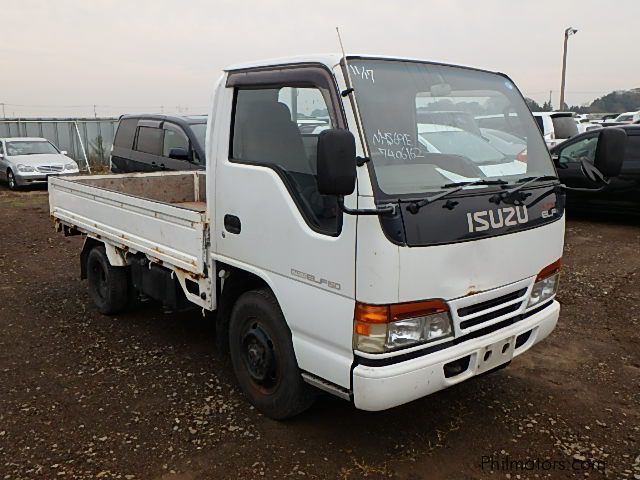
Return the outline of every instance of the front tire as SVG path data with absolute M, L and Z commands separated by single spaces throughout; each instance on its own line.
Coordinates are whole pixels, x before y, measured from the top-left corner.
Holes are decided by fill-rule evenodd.
M 92 249 L 87 258 L 87 275 L 89 290 L 89 295 L 100 313 L 107 315 L 112 315 L 120 312 L 127 307 L 129 299 L 128 291 L 129 283 L 127 271 L 126 267 L 114 267 L 110 264 L 103 245 Z
M 7 172 L 7 182 L 10 190 L 17 190 L 18 186 L 15 176 L 11 169 L 10 168 Z
M 241 388 L 250 401 L 260 412 L 273 419 L 280 420 L 294 416 L 309 408 L 313 402 L 314 396 L 310 386 L 305 383 L 301 376 L 296 360 L 291 339 L 291 334 L 280 308 L 272 293 L 267 288 L 247 292 L 241 295 L 234 306 L 231 315 L 229 331 L 230 354 L 235 375 Z

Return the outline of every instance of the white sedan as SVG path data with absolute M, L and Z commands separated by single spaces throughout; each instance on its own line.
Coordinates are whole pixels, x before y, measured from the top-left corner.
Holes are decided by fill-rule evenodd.
M 5 179 L 12 190 L 20 186 L 40 184 L 46 183 L 49 175 L 75 174 L 79 172 L 78 164 L 73 160 L 65 155 L 67 151 L 61 151 L 46 139 L 42 138 L 14 137 L 16 138 L 0 138 L 0 178 Z

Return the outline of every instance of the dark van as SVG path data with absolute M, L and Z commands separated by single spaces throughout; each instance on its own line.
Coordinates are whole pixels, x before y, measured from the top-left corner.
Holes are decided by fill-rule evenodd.
M 580 191 L 569 191 L 567 195 L 567 205 L 569 209 L 595 211 L 609 211 L 616 210 L 634 214 L 640 214 L 640 126 L 630 125 L 604 128 L 621 128 L 627 134 L 624 158 L 620 174 L 610 180 L 608 185 L 599 188 L 598 184 L 587 177 L 581 164 L 585 161 L 594 163 L 595 154 L 602 129 L 588 131 L 572 138 L 552 148 L 551 155 L 557 167 L 558 176 L 563 183 L 570 187 L 584 189 Z
M 110 161 L 111 171 L 115 173 L 134 172 L 144 172 L 164 170 L 187 170 L 202 169 L 206 167 L 204 148 L 204 142 L 207 116 L 186 116 L 182 117 L 159 115 L 124 115 L 120 119 L 116 132 Z

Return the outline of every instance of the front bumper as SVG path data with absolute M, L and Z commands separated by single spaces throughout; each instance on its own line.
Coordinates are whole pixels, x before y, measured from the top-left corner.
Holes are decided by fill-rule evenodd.
M 47 174 L 39 172 L 18 172 L 20 171 L 14 173 L 15 178 L 17 186 L 23 186 L 41 184 L 46 184 L 48 181 L 48 177 L 53 176 L 63 176 L 76 175 L 80 172 L 77 170 L 75 171 L 66 171 L 58 173 L 49 173 Z
M 553 301 L 549 306 L 529 317 L 499 330 L 426 355 L 401 362 L 382 366 L 357 365 L 353 370 L 353 378 L 352 387 L 354 403 L 357 408 L 372 411 L 383 410 L 409 402 L 464 381 L 482 372 L 480 357 L 487 347 L 514 337 L 531 332 L 525 342 L 513 350 L 513 357 L 525 352 L 532 346 L 547 337 L 554 328 L 558 320 L 560 307 L 558 301 Z M 445 365 L 468 356 L 469 362 L 467 368 L 460 373 L 448 378 L 445 375 Z

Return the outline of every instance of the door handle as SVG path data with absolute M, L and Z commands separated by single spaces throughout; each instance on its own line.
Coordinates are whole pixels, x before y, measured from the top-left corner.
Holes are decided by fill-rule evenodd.
M 230 233 L 235 234 L 239 234 L 241 231 L 241 222 L 238 217 L 234 215 L 226 214 L 224 217 L 224 226 L 226 230 Z

